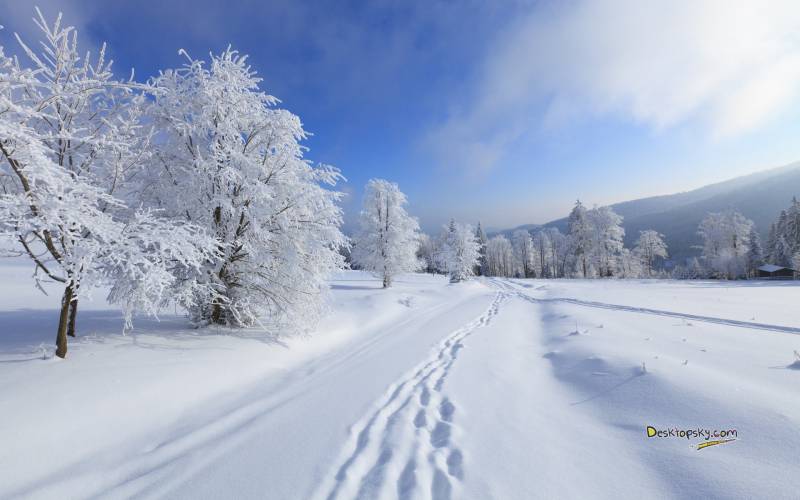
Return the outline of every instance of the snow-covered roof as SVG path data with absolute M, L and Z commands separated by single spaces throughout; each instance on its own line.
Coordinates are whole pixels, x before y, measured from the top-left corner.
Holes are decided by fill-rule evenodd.
M 779 266 L 770 264 L 766 264 L 759 267 L 758 270 L 760 270 L 766 272 L 773 272 L 784 269 L 790 269 L 783 266 Z

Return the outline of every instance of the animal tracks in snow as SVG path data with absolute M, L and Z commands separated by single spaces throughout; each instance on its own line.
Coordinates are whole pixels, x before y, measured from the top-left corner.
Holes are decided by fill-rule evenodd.
M 463 454 L 456 444 L 458 429 L 455 424 L 457 406 L 443 392 L 443 386 L 466 338 L 480 328 L 489 325 L 498 312 L 501 304 L 509 295 L 499 290 L 486 312 L 476 319 L 453 332 L 437 346 L 427 360 L 391 386 L 375 410 L 355 424 L 350 438 L 334 472 L 323 483 L 315 498 L 332 500 L 342 498 L 430 498 L 441 500 L 453 498 L 454 490 L 465 475 Z

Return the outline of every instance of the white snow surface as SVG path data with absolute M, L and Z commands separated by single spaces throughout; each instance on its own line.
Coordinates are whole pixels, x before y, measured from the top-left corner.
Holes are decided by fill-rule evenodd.
M 800 435 L 800 335 L 800 282 L 750 282 L 478 279 L 451 285 L 443 276 L 401 275 L 387 291 L 370 275 L 349 270 L 333 279 L 330 310 L 314 333 L 303 337 L 273 338 L 258 330 L 192 329 L 180 312 L 165 312 L 159 320 L 137 318 L 134 334 L 122 335 L 122 314 L 103 303 L 101 293 L 79 305 L 78 332 L 65 361 L 52 357 L 58 293 L 46 297 L 33 287 L 28 266 L 0 265 L 0 498 L 243 498 L 296 499 L 407 498 L 411 499 L 650 498 L 798 498 Z M 697 450 L 703 438 L 647 438 L 646 427 L 737 430 L 736 441 Z

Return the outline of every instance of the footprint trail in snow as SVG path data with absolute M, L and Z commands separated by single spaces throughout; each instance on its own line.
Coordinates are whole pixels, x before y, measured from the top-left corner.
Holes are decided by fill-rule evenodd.
M 444 383 L 464 344 L 466 338 L 480 328 L 488 325 L 498 313 L 500 305 L 509 295 L 500 290 L 484 314 L 452 333 L 435 348 L 429 358 L 391 386 L 375 410 L 369 413 L 353 426 L 351 436 L 333 474 L 324 481 L 316 497 L 320 499 L 427 498 L 445 500 L 458 496 L 453 493 L 464 476 L 463 454 L 456 444 L 458 429 L 454 422 L 458 407 L 443 392 Z

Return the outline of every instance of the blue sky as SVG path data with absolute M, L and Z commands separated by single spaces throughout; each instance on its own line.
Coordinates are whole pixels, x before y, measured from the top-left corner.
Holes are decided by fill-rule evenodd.
M 250 56 L 252 65 L 264 79 L 263 87 L 302 119 L 311 137 L 309 159 L 339 166 L 347 178 L 347 226 L 352 227 L 364 183 L 373 176 L 395 180 L 409 196 L 411 213 L 419 217 L 424 229 L 432 231 L 451 217 L 496 228 L 546 221 L 565 215 L 577 197 L 592 205 L 679 191 L 800 159 L 800 37 L 800 9 L 791 2 L 594 0 L 489 2 L 440 0 L 408 1 L 162 1 L 111 2 L 48 0 L 38 2 L 48 18 L 63 10 L 67 23 L 77 26 L 87 48 L 106 41 L 118 72 L 127 73 L 132 66 L 140 79 L 183 62 L 177 52 L 181 47 L 197 58 L 231 45 Z M 30 40 L 36 36 L 29 2 L 0 0 L 1 44 L 12 47 L 14 30 Z

